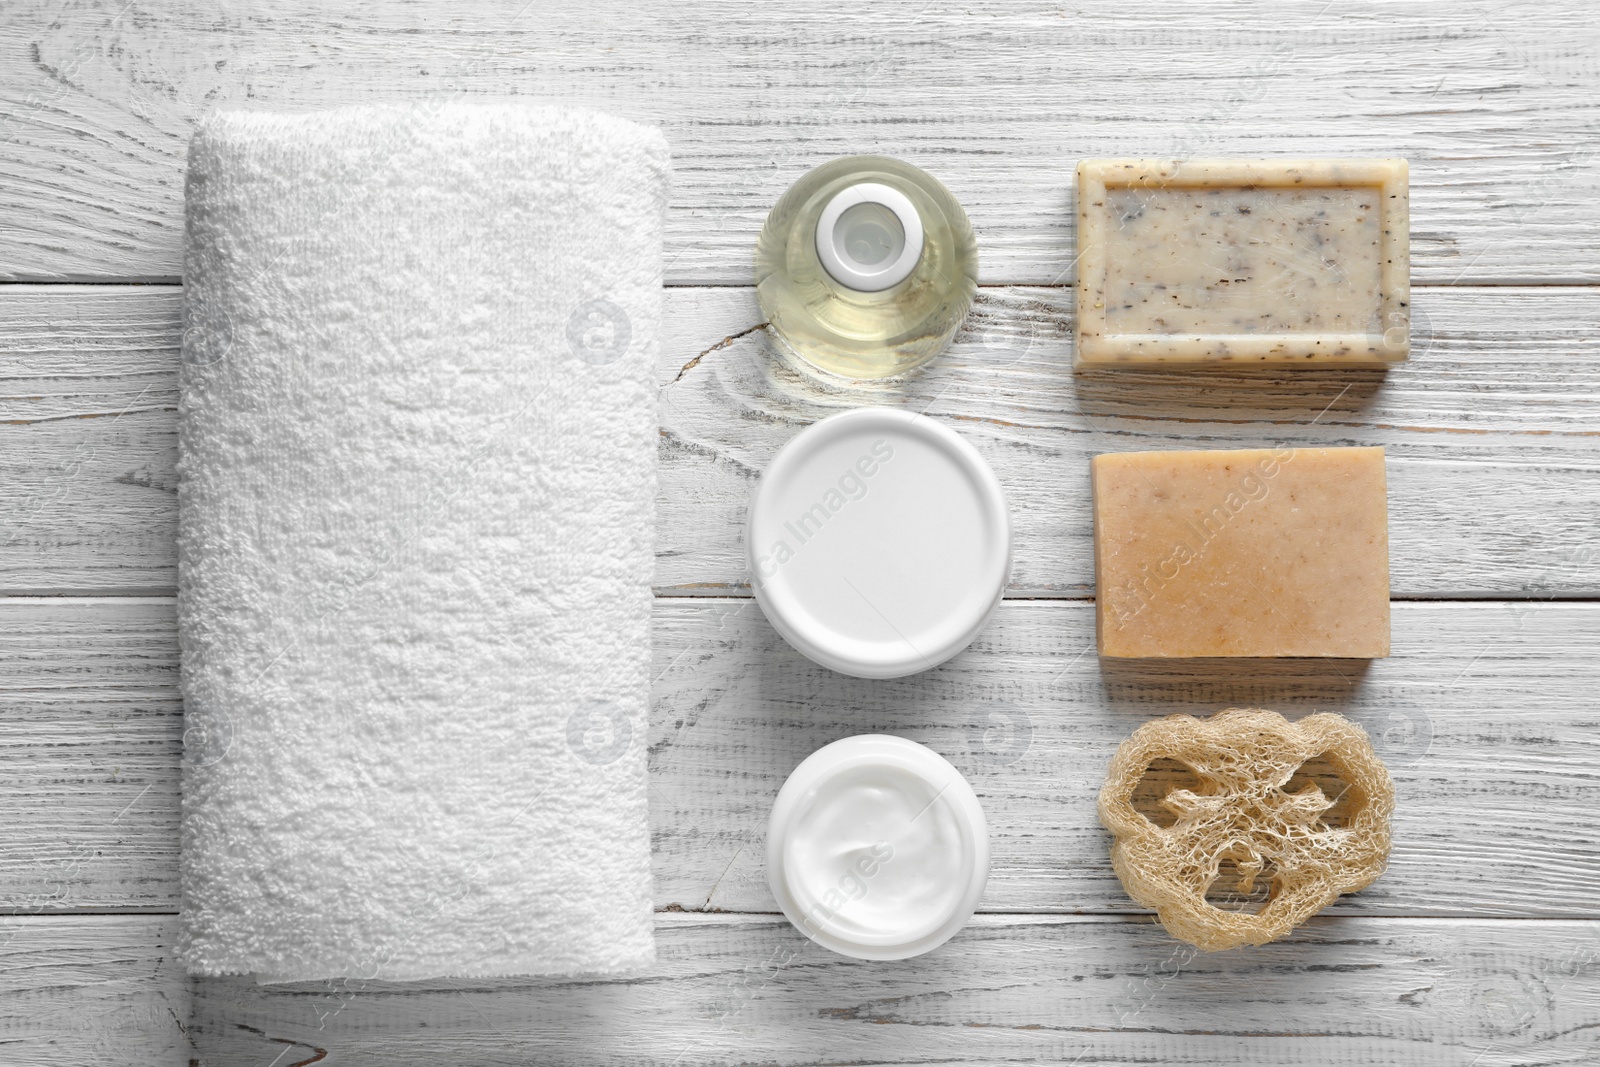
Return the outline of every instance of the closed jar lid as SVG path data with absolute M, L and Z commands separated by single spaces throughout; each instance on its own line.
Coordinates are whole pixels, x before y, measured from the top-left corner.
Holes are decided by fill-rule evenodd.
M 986 820 L 973 789 L 953 765 L 930 749 L 904 738 L 874 733 L 841 739 L 811 754 L 788 778 L 775 801 L 768 829 L 767 857 L 769 885 L 783 912 L 798 929 L 826 948 L 855 958 L 888 960 L 914 957 L 940 946 L 965 925 L 974 912 L 986 885 L 990 862 Z
M 1009 575 L 1011 551 L 1010 521 L 1000 483 L 978 452 L 955 432 L 922 415 L 897 409 L 865 408 L 833 416 L 802 431 L 779 451 L 760 481 L 750 507 L 746 544 L 756 599 L 775 628 L 797 649 L 816 662 L 845 674 L 867 678 L 899 677 L 934 667 L 964 649 L 987 622 L 1001 599 Z

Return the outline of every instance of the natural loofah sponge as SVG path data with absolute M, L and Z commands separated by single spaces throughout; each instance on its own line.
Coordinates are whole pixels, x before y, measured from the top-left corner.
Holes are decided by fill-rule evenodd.
M 1154 911 L 1172 935 L 1208 951 L 1265 943 L 1283 936 L 1341 895 L 1367 887 L 1382 873 L 1389 853 L 1394 790 L 1389 774 L 1360 726 L 1332 713 L 1315 714 L 1293 724 L 1274 711 L 1232 708 L 1205 719 L 1178 714 L 1143 725 L 1117 749 L 1098 800 L 1100 821 L 1113 834 L 1112 863 L 1130 897 Z M 1191 768 L 1198 780 L 1196 789 L 1172 789 L 1159 803 L 1177 818 L 1170 826 L 1158 826 L 1133 806 L 1136 787 L 1158 760 L 1172 760 Z M 1238 871 L 1238 889 L 1248 895 L 1258 879 L 1271 882 L 1267 902 L 1257 913 L 1223 910 L 1205 899 L 1226 860 Z M 1348 786 L 1336 802 L 1346 814 L 1337 827 L 1324 820 L 1335 805 L 1313 781 L 1291 792 L 1285 788 L 1304 764 L 1320 759 Z

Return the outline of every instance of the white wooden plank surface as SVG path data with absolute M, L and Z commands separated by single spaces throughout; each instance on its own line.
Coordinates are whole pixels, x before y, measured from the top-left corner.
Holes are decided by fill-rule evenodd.
M 815 748 L 857 732 L 890 732 L 924 742 L 949 757 L 974 785 L 989 816 L 994 870 L 981 909 L 988 911 L 1136 911 L 1111 872 L 1093 805 L 1110 752 L 1140 723 L 1157 714 L 1262 705 L 1293 714 L 1336 709 L 1366 724 L 1397 779 L 1396 849 L 1390 871 L 1371 889 L 1336 904 L 1337 913 L 1600 917 L 1600 828 L 1600 726 L 1592 702 L 1600 681 L 1600 604 L 1397 602 L 1393 658 L 1364 666 L 1354 661 L 1096 664 L 1092 605 L 1080 602 L 1009 601 L 971 650 L 932 672 L 893 682 L 858 681 L 818 668 L 786 646 L 750 600 L 658 600 L 655 633 L 655 699 L 649 740 L 657 907 L 766 912 L 777 910 L 764 881 L 764 822 L 787 773 Z M 173 606 L 170 600 L 0 600 L 0 909 L 18 913 L 117 908 L 176 910 L 178 767 L 181 739 Z
M 865 5 L 845 0 L 703 0 L 689 9 L 673 0 L 418 2 L 397 6 L 294 0 L 281 3 L 15 0 L 6 6 L 0 52 L 0 277 L 176 277 L 180 270 L 182 159 L 195 116 L 216 106 L 303 108 L 362 101 L 500 94 L 584 102 L 664 126 L 677 164 L 666 261 L 672 283 L 748 284 L 753 237 L 775 197 L 804 170 L 837 155 L 873 151 L 910 158 L 944 179 L 968 208 L 981 239 L 984 279 L 991 283 L 1053 283 L 1070 275 L 1073 243 L 1072 164 L 1089 156 L 1300 155 L 1409 156 L 1412 161 L 1412 245 L 1416 281 L 1600 281 L 1591 235 L 1600 219 L 1600 170 L 1594 166 L 1600 101 L 1596 26 L 1586 0 L 1511 5 L 1351 0 L 1273 4 L 1270 17 L 1228 0 L 1181 4 L 975 2 Z
M 1147 921 L 984 915 L 930 956 L 888 964 L 849 960 L 813 946 L 781 920 L 757 917 L 659 916 L 657 966 L 635 981 L 456 980 L 396 985 L 378 980 L 261 987 L 242 979 L 186 982 L 171 955 L 174 919 L 130 916 L 0 919 L 0 1059 L 42 1067 L 111 1063 L 435 1065 L 441 1063 L 604 1065 L 1093 1063 L 1232 1067 L 1240 1063 L 1504 1067 L 1511 1064 L 1587 1064 L 1600 1059 L 1600 931 L 1591 923 L 1350 918 L 1314 920 L 1287 942 L 1215 955 L 1194 955 Z
M 775 365 L 749 289 L 670 289 L 660 369 L 662 426 L 657 585 L 666 594 L 743 591 L 742 521 L 754 481 L 778 448 L 806 424 L 847 406 L 883 402 L 927 411 L 965 434 L 993 464 L 1011 499 L 1016 541 L 1012 595 L 1085 597 L 1094 591 L 1087 458 L 1098 452 L 1155 448 L 1378 444 L 1389 449 L 1392 577 L 1395 596 L 1571 596 L 1600 591 L 1600 288 L 1419 288 L 1419 347 L 1414 362 L 1391 371 L 1070 373 L 1071 307 L 1065 289 L 987 289 L 963 339 L 925 374 L 900 385 L 829 391 Z M 0 531 L 0 591 L 170 593 L 174 580 L 176 350 L 180 315 L 175 287 L 0 286 Z
M 1546 290 L 1495 288 L 1416 290 L 1415 302 L 1430 324 L 1414 361 L 1389 371 L 1278 373 L 1274 371 L 1070 372 L 1070 298 L 1057 289 L 988 289 L 963 343 L 905 384 L 831 390 L 773 366 L 765 333 L 747 333 L 678 377 L 677 356 L 760 321 L 751 297 L 722 290 L 688 290 L 691 310 L 673 310 L 661 397 L 663 489 L 658 511 L 658 587 L 669 592 L 742 588 L 744 513 L 756 479 L 778 449 L 805 425 L 844 408 L 866 404 L 904 405 L 940 418 L 967 437 L 994 467 L 1011 503 L 1014 543 L 1011 595 L 1084 597 L 1094 592 L 1088 459 L 1098 452 L 1177 448 L 1378 445 L 1388 448 L 1392 591 L 1395 596 L 1592 595 L 1600 591 L 1600 397 L 1588 382 L 1600 369 L 1600 289 Z M 678 341 L 682 320 L 700 327 L 692 344 Z M 748 318 L 721 310 L 742 299 Z

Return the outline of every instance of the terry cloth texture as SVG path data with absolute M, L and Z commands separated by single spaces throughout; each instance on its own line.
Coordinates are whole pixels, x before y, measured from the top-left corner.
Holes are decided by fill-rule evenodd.
M 646 758 L 656 446 L 655 383 L 668 151 L 659 132 L 597 113 L 531 106 L 458 104 L 300 114 L 220 113 L 202 124 L 189 147 L 179 471 L 179 623 L 186 722 L 182 820 L 182 957 L 192 974 L 253 973 L 268 980 L 615 973 L 653 962 Z

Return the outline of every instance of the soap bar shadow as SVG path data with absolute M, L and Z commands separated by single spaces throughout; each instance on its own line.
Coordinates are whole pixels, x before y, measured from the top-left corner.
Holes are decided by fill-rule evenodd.
M 1198 421 L 1197 408 L 1265 410 L 1303 409 L 1307 421 L 1323 421 L 1339 412 L 1358 414 L 1372 404 L 1386 381 L 1390 366 L 1303 367 L 1290 364 L 1129 364 L 1125 368 L 1083 368 L 1072 374 L 1076 397 L 1086 414 L 1114 415 L 1134 407 L 1143 417 Z
M 1265 658 L 1099 658 L 1101 683 L 1109 705 L 1115 710 L 1162 714 L 1185 713 L 1203 715 L 1230 707 L 1264 707 L 1294 718 L 1300 713 L 1333 710 L 1356 703 L 1358 691 L 1365 682 L 1373 661 L 1366 659 L 1304 657 Z

